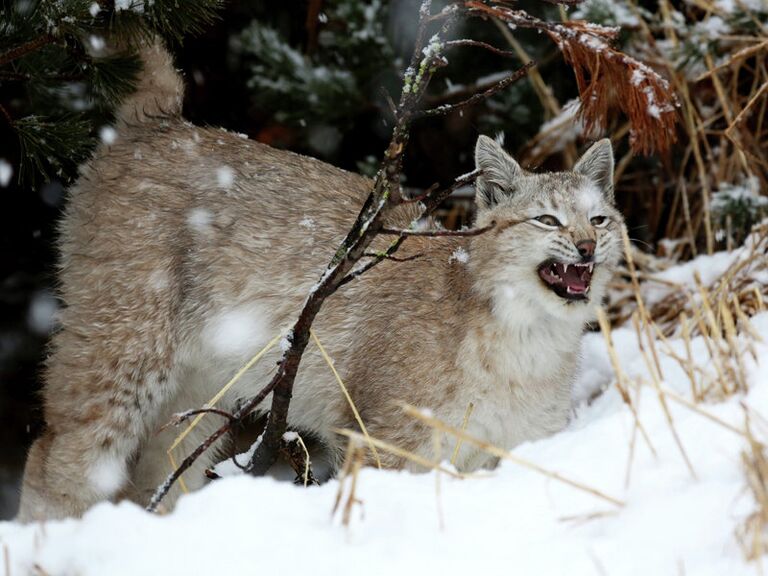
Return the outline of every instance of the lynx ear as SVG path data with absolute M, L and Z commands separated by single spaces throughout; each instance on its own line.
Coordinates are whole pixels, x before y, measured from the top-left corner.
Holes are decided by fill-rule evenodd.
M 502 148 L 497 142 L 487 136 L 481 135 L 477 141 L 475 151 L 476 168 L 482 171 L 476 182 L 476 201 L 478 209 L 489 208 L 496 204 L 506 195 L 511 195 L 516 187 L 516 180 L 524 173 L 518 163 L 508 154 Z
M 612 146 L 609 139 L 604 138 L 591 146 L 578 161 L 572 170 L 589 178 L 598 185 L 603 192 L 605 197 L 609 202 L 614 203 L 613 179 L 614 173 L 614 160 Z

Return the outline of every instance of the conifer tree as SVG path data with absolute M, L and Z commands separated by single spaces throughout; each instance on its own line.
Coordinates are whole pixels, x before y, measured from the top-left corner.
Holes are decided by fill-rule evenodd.
M 66 182 L 74 176 L 78 165 L 87 157 L 99 136 L 108 141 L 111 132 L 108 126 L 114 106 L 133 89 L 141 65 L 134 47 L 140 39 L 158 35 L 176 41 L 200 31 L 215 18 L 221 0 L 106 0 L 5 0 L 0 11 L 0 119 L 4 141 L 13 141 L 11 157 L 3 161 L 2 172 L 7 184 L 11 170 L 18 182 L 30 184 L 55 177 Z

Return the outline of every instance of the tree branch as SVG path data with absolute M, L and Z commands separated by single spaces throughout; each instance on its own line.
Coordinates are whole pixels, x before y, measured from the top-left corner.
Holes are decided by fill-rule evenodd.
M 405 257 L 398 257 L 389 255 L 385 252 L 381 253 L 365 253 L 363 257 L 380 259 L 381 258 L 398 262 L 404 262 L 413 261 L 426 255 L 423 253 L 419 253 L 411 256 Z
M 497 55 L 508 58 L 517 58 L 517 55 L 512 51 L 502 50 L 485 42 L 468 39 L 461 39 L 459 40 L 453 40 L 445 43 L 446 47 L 475 47 L 483 49 Z
M 445 115 L 455 111 L 478 103 L 488 98 L 497 93 L 526 76 L 528 72 L 535 64 L 532 60 L 524 65 L 512 74 L 499 81 L 481 93 L 477 93 L 470 97 L 464 100 L 454 104 L 448 104 L 425 110 L 415 112 L 414 116 L 418 118 Z
M 35 51 L 50 43 L 54 42 L 56 38 L 54 35 L 46 33 L 30 41 L 11 49 L 0 55 L 0 66 L 7 64 L 27 54 Z
M 396 235 L 402 237 L 412 237 L 416 236 L 423 237 L 468 237 L 477 236 L 487 232 L 495 227 L 495 221 L 494 223 L 484 227 L 461 230 L 444 230 L 440 229 L 422 230 L 401 230 L 386 228 L 382 228 L 379 233 L 385 235 Z

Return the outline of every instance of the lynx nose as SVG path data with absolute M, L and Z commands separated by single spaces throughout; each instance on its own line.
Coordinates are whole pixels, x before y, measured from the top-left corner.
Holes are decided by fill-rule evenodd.
M 582 257 L 584 261 L 590 261 L 593 259 L 596 245 L 595 241 L 591 240 L 582 240 L 576 243 L 576 247 Z

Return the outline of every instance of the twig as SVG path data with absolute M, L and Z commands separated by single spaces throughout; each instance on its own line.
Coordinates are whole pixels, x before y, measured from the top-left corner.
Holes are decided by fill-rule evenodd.
M 397 262 L 406 262 L 415 260 L 425 256 L 425 253 L 418 253 L 411 256 L 405 257 L 398 257 L 386 254 L 386 251 L 381 253 L 366 253 L 362 256 L 369 258 L 374 258 L 378 259 L 381 258 Z
M 506 77 L 482 92 L 454 104 L 447 104 L 425 110 L 418 111 L 414 113 L 414 118 L 419 118 L 437 116 L 448 114 L 460 109 L 473 105 L 485 100 L 526 76 L 528 72 L 536 63 L 532 61 L 529 61 L 512 74 Z
M 402 237 L 410 237 L 414 236 L 427 237 L 468 237 L 477 236 L 485 233 L 492 229 L 496 226 L 495 221 L 489 225 L 479 228 L 475 228 L 463 230 L 443 230 L 439 229 L 425 230 L 402 230 L 386 228 L 382 228 L 379 233 L 385 235 L 396 235 Z
M 158 430 L 161 431 L 171 426 L 178 426 L 194 416 L 208 414 L 213 414 L 221 416 L 230 421 L 234 421 L 236 418 L 232 413 L 219 409 L 211 407 L 202 407 L 204 408 L 193 409 L 173 415 L 171 419 Z
M 515 58 L 516 56 L 515 52 L 500 49 L 485 42 L 468 39 L 463 39 L 459 40 L 453 40 L 445 43 L 446 47 L 475 47 L 483 49 L 497 55 L 508 58 Z

